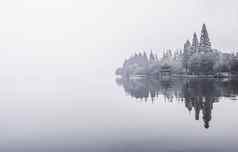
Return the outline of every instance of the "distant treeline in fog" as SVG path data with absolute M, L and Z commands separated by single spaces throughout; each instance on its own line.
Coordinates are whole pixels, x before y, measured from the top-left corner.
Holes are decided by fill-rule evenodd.
M 175 51 L 168 50 L 163 53 L 162 57 L 158 57 L 156 54 L 151 51 L 149 55 L 146 52 L 138 53 L 125 60 L 122 67 L 117 69 L 116 72 L 117 75 L 127 76 L 134 75 L 155 75 L 159 76 L 163 72 L 168 72 L 172 74 L 185 75 L 210 75 L 223 76 L 225 77 L 229 75 L 238 75 L 238 54 L 230 53 L 224 53 L 216 49 L 213 49 L 211 44 L 207 30 L 205 24 L 203 24 L 200 37 L 200 41 L 199 41 L 195 32 L 193 35 L 192 43 L 188 40 L 185 42 L 183 50 L 179 50 Z

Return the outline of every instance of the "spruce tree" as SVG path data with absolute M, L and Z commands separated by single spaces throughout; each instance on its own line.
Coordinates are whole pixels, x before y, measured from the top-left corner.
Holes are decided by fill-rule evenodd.
M 190 49 L 191 45 L 190 41 L 188 40 L 187 40 L 184 45 L 184 50 L 189 49 Z
M 193 35 L 192 45 L 192 49 L 194 53 L 198 51 L 199 44 L 198 40 L 197 35 L 195 32 Z
M 150 62 L 154 62 L 155 60 L 155 58 L 151 50 L 150 57 Z
M 205 51 L 206 52 L 211 50 L 211 44 L 208 34 L 206 27 L 206 26 L 207 25 L 203 24 L 201 32 L 200 42 L 199 51 Z
M 188 71 L 188 61 L 190 57 L 191 53 L 191 44 L 189 40 L 188 39 L 184 45 L 183 60 L 183 66 L 185 69 L 187 73 Z

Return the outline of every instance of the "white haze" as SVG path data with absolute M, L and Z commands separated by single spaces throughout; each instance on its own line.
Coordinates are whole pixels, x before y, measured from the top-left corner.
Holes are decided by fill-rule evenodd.
M 122 87 L 119 89 L 115 82 L 115 77 L 114 73 L 117 67 L 121 66 L 124 60 L 136 51 L 153 49 L 157 53 L 162 48 L 182 48 L 185 41 L 192 38 L 193 32 L 200 32 L 203 23 L 206 23 L 212 44 L 216 48 L 236 48 L 238 31 L 238 2 L 234 0 L 219 1 L 209 0 L 0 0 L 0 109 L 1 113 L 0 120 L 0 130 L 1 134 L 0 151 L 7 151 L 7 149 L 17 149 L 16 152 L 23 151 L 41 151 L 36 149 L 51 147 L 65 150 L 86 144 L 90 148 L 106 147 L 123 141 L 128 145 L 134 145 L 144 141 L 156 143 L 156 145 L 183 147 L 188 146 L 205 146 L 211 143 L 211 147 L 220 149 L 226 143 L 231 147 L 236 145 L 237 137 L 233 129 L 238 127 L 237 122 L 231 119 L 236 113 L 237 106 L 232 103 L 227 104 L 217 104 L 213 119 L 216 123 L 212 124 L 213 130 L 204 132 L 201 121 L 191 121 L 195 118 L 189 116 L 187 111 L 184 107 L 184 103 L 176 104 L 138 104 L 124 93 Z M 126 142 L 128 139 L 134 142 Z M 169 141 L 170 136 L 173 140 Z M 48 149 L 43 151 L 52 151 Z
M 221 1 L 209 0 L 149 0 L 89 0 L 85 1 L 79 0 L 8 0 L 0 2 L 0 64 L 3 75 L 22 76 L 29 74 L 42 75 L 57 73 L 66 74 L 69 72 L 76 75 L 99 76 L 106 72 L 112 74 L 116 67 L 120 66 L 125 58 L 129 56 L 136 51 L 144 50 L 149 51 L 152 49 L 158 52 L 160 48 L 182 48 L 186 39 L 191 39 L 193 32 L 200 32 L 202 23 L 206 23 L 210 37 L 214 47 L 219 48 L 237 48 L 238 22 L 238 3 L 234 0 Z

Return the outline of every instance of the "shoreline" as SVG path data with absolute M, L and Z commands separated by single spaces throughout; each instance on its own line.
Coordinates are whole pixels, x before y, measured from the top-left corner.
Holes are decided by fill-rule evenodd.
M 125 77 L 129 77 L 130 79 L 130 77 L 134 78 L 132 77 L 136 78 L 134 77 L 140 78 L 147 77 L 162 78 L 162 79 L 165 78 L 193 78 L 200 79 L 205 78 L 220 79 L 232 79 L 237 78 L 238 80 L 238 75 L 236 74 L 223 75 L 219 76 L 215 75 L 197 75 L 181 74 L 173 74 L 169 76 L 161 76 L 163 77 L 156 75 L 132 75 L 126 76 L 120 75 L 118 76 Z

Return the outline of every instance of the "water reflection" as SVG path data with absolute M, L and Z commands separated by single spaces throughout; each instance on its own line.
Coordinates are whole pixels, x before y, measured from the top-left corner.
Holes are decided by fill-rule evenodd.
M 190 111 L 194 110 L 195 116 L 195 120 L 199 120 L 201 114 L 204 124 L 204 128 L 209 128 L 209 123 L 212 118 L 212 114 L 213 104 L 222 101 L 226 96 L 230 100 L 234 100 L 238 94 L 238 80 L 199 79 L 170 79 L 162 80 L 143 78 L 130 78 L 132 79 L 124 78 L 117 78 L 116 81 L 118 85 L 123 87 L 125 92 L 132 97 L 138 99 L 138 101 L 149 102 L 155 103 L 156 102 L 161 102 L 161 100 L 165 102 L 183 102 L 186 108 Z

